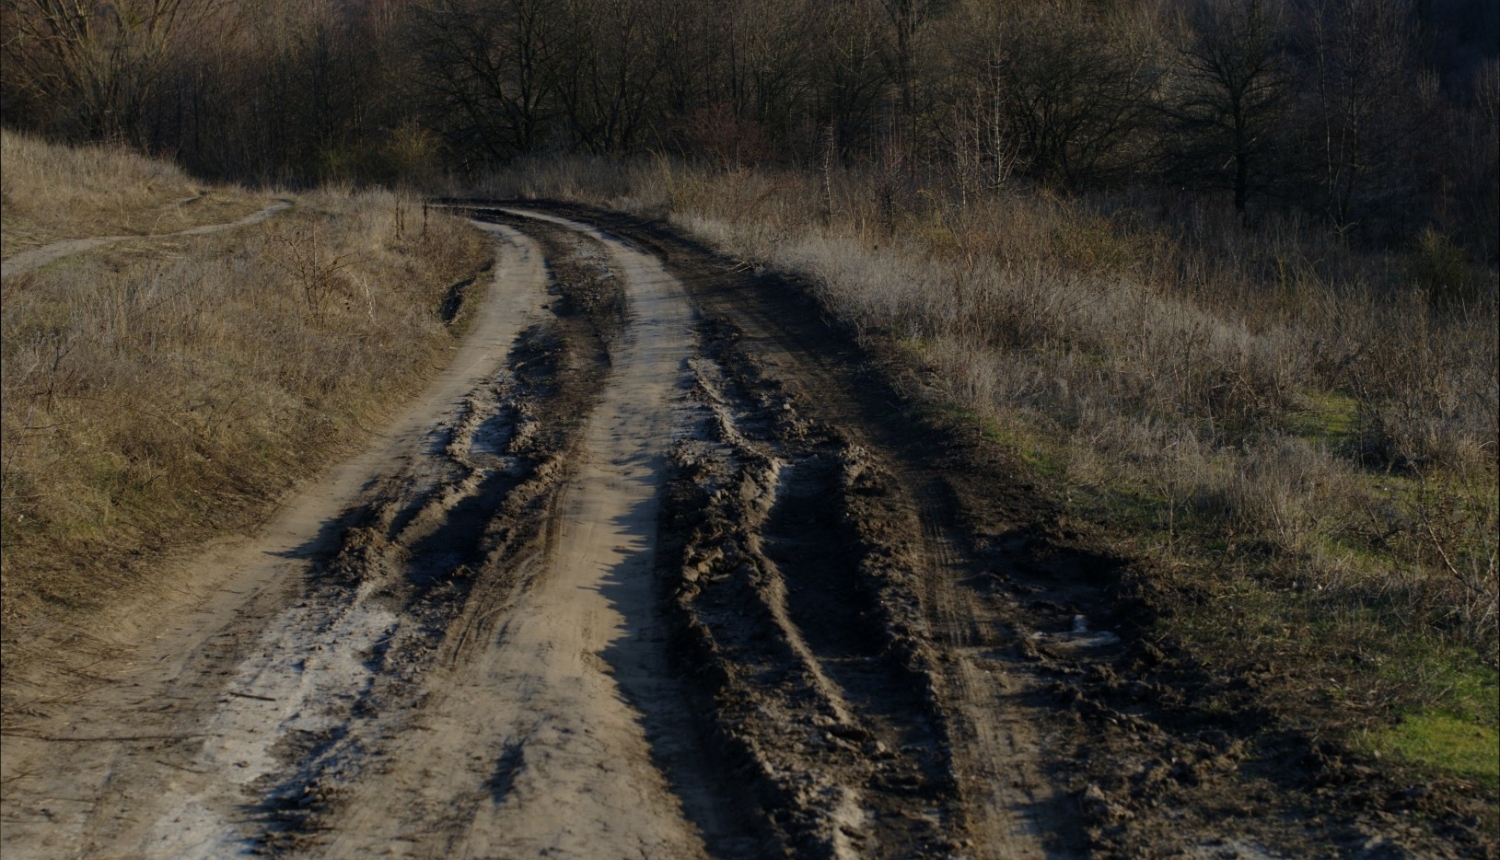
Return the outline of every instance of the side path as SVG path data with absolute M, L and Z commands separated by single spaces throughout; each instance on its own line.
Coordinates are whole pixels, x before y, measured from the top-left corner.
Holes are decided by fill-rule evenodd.
M 272 205 L 237 221 L 220 224 L 203 225 L 178 232 L 144 235 L 122 235 L 64 240 L 20 253 L 0 263 L 0 279 L 6 278 L 39 268 L 57 259 L 130 239 L 152 239 L 206 234 L 258 223 L 294 205 L 294 201 L 289 199 L 278 199 Z

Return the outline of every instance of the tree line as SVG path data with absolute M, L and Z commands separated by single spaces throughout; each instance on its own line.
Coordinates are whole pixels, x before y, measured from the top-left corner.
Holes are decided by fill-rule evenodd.
M 1492 261 L 1496 256 L 1500 12 L 1490 0 L 1 0 L 4 123 L 73 140 L 117 139 L 176 159 L 205 176 L 307 183 L 329 178 L 418 185 L 440 174 L 471 175 L 521 156 L 565 152 L 620 156 L 661 152 L 731 168 L 777 165 L 824 171 L 861 165 L 900 177 L 940 177 L 961 194 L 983 194 L 1020 179 L 1068 193 L 1146 189 L 1162 197 L 1218 198 L 1247 215 L 1282 209 L 1308 213 L 1353 238 L 1392 243 L 1434 226 Z

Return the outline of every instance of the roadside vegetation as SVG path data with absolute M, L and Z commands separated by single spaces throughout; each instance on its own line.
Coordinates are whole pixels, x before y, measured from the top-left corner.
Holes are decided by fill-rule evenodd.
M 6 655 L 43 621 L 77 623 L 92 609 L 158 587 L 171 587 L 153 574 L 162 552 L 254 524 L 286 490 L 339 455 L 441 362 L 463 327 L 459 299 L 489 258 L 489 243 L 459 219 L 435 213 L 424 220 L 420 203 L 408 195 L 332 190 L 301 194 L 293 208 L 259 224 L 206 236 L 134 240 L 6 278 L 3 284 L 3 470 L 0 474 Z M 43 212 L 55 186 L 69 217 L 48 218 L 57 235 L 80 234 L 102 223 L 118 227 L 120 212 L 140 212 L 143 175 L 186 181 L 174 167 L 103 149 L 78 153 L 29 141 L 12 148 L 7 134 L 5 227 L 11 230 L 13 176 L 18 214 Z M 213 189 L 228 205 L 259 208 L 264 198 L 234 189 Z M 129 170 L 70 173 L 70 166 L 124 164 Z
M 625 168 L 597 161 L 532 162 L 491 178 L 479 195 L 570 199 L 664 217 L 735 258 L 799 277 L 833 316 L 872 346 L 904 356 L 905 389 L 915 406 L 967 424 L 1022 456 L 1074 521 L 1103 531 L 1121 554 L 1138 560 L 1136 584 L 1165 615 L 1150 635 L 1179 644 L 1207 669 L 1258 679 L 1252 697 L 1314 735 L 1334 734 L 1363 752 L 1408 759 L 1494 789 L 1500 782 L 1497 683 L 1497 397 L 1496 272 L 1465 257 L 1437 235 L 1386 253 L 1359 252 L 1293 219 L 1271 219 L 1247 232 L 1231 210 L 1202 207 L 1148 219 L 1131 199 L 1070 200 L 1017 187 L 965 203 L 936 182 L 883 193 L 880 177 L 843 170 L 829 175 L 690 169 L 655 160 Z M 1204 709 L 1245 707 L 1249 698 L 1227 691 Z

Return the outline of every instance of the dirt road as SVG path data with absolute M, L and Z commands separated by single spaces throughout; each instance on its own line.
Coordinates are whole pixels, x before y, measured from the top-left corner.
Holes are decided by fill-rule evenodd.
M 654 764 L 640 713 L 680 709 L 667 669 L 664 632 L 652 588 L 657 542 L 657 499 L 683 364 L 690 351 L 690 311 L 681 287 L 648 257 L 611 241 L 606 257 L 593 259 L 625 283 L 627 323 L 610 344 L 610 372 L 577 438 L 568 476 L 552 503 L 547 547 L 535 563 L 545 567 L 531 588 L 517 594 L 493 632 L 482 637 L 449 678 L 436 686 L 422 723 L 390 756 L 390 774 L 356 789 L 329 856 L 363 858 L 408 838 L 443 846 L 448 856 L 689 857 L 704 855 L 701 837 L 683 809 L 701 798 L 679 798 Z
M 1047 654 L 1104 652 L 1116 645 L 1095 579 L 1060 574 L 1085 558 L 1038 559 L 1004 508 L 1005 492 L 972 493 L 926 439 L 911 437 L 882 387 L 808 306 L 704 255 L 649 246 L 551 215 L 476 206 L 477 222 L 496 236 L 496 274 L 453 365 L 367 453 L 314 482 L 259 534 L 174 563 L 181 591 L 101 617 L 96 637 L 64 643 L 6 690 L 3 844 L 6 857 L 227 857 L 250 853 L 330 857 L 1083 857 L 1076 802 L 1045 765 L 1060 721 L 1035 667 Z M 1024 614 L 999 586 L 1001 569 L 1035 604 Z

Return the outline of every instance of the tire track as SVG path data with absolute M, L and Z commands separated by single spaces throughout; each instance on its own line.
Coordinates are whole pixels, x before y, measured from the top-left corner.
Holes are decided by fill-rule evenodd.
M 943 523 L 946 519 L 940 489 L 909 481 L 920 488 L 918 498 L 924 561 L 924 601 L 936 639 L 946 655 L 944 679 L 951 693 L 955 773 L 963 799 L 964 825 L 970 835 L 968 847 L 976 860 L 1033 860 L 1070 855 L 1061 850 L 1046 850 L 1046 838 L 1066 826 L 1065 798 L 1052 787 L 1040 767 L 1042 743 L 1038 724 L 1026 718 L 1040 686 L 1030 671 L 1012 671 L 1000 654 L 1002 621 L 986 610 L 988 600 L 962 583 L 981 577 L 982 571 L 967 561 Z
M 735 329 L 713 320 L 703 327 L 704 356 L 694 360 L 696 415 L 674 449 L 674 482 L 666 517 L 675 558 L 673 603 L 685 668 L 698 677 L 705 725 L 724 767 L 747 773 L 746 802 L 759 808 L 779 854 L 832 858 L 945 856 L 952 847 L 945 836 L 952 796 L 943 714 L 934 707 L 933 679 L 902 607 L 916 602 L 896 568 L 907 563 L 888 477 L 834 429 L 801 417 L 800 399 L 788 397 L 734 346 Z
M 1043 692 L 1047 684 L 1025 658 L 1029 623 L 1051 627 L 1051 618 L 1029 622 L 990 586 L 1013 560 L 976 556 L 967 523 L 955 509 L 943 469 L 964 467 L 948 461 L 945 440 L 928 440 L 900 416 L 906 409 L 890 388 L 890 383 L 846 337 L 833 334 L 805 290 L 743 270 L 690 240 L 627 216 L 589 211 L 587 216 L 635 238 L 671 264 L 705 314 L 721 316 L 743 329 L 742 349 L 766 376 L 784 381 L 809 406 L 808 414 L 837 428 L 891 470 L 892 496 L 906 506 L 915 532 L 910 558 L 920 606 L 905 619 L 915 638 L 930 644 L 936 696 L 940 699 L 958 797 L 952 818 L 941 824 L 957 841 L 954 856 L 1071 858 L 1085 856 L 1073 797 L 1046 768 L 1051 732 L 1059 729 L 1056 706 Z M 984 489 L 1005 499 L 1025 495 L 992 486 Z M 985 532 L 1005 526 L 986 521 Z

